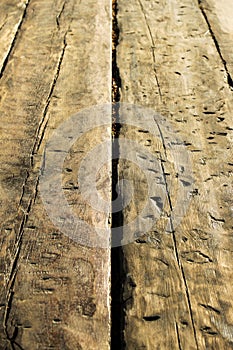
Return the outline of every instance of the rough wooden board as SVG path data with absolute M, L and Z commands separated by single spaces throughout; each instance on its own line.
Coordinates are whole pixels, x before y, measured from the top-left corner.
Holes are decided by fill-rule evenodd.
M 232 88 L 233 86 L 233 81 L 232 83 L 233 75 L 233 49 L 231 44 L 233 37 L 233 25 L 231 19 L 233 15 L 233 3 L 229 0 L 222 2 L 215 0 L 205 0 L 200 2 L 200 7 L 203 13 L 203 15 L 208 25 L 211 34 L 213 38 L 218 49 L 224 64 L 230 76 L 230 82 Z
M 124 330 L 127 349 L 232 349 L 233 332 L 232 305 L 232 147 L 232 112 L 233 103 L 232 92 L 228 84 L 226 71 L 197 1 L 169 1 L 149 2 L 145 0 L 131 1 L 119 0 L 118 24 L 120 31 L 120 37 L 117 60 L 121 78 L 121 102 L 128 102 L 152 108 L 166 117 L 190 151 L 195 182 L 190 207 L 182 222 L 175 230 L 174 235 L 165 233 L 164 219 L 157 222 L 152 232 L 137 241 L 123 248 L 125 263 L 126 280 L 124 290 L 124 297 L 126 301 Z M 134 167 L 122 162 L 119 168 L 119 176 L 126 175 L 137 186 L 142 180 L 141 175 Z M 131 220 L 140 209 L 139 198 L 134 197 L 132 207 L 124 212 L 124 221 Z M 123 126 L 121 130 L 121 137 L 132 137 L 143 145 L 142 133 Z M 174 165 L 168 158 L 165 164 L 166 177 L 175 187 L 177 180 L 174 171 Z M 171 186 L 171 205 L 175 206 L 177 194 Z M 159 146 L 153 141 L 151 147 L 153 154 Z
M 110 328 L 109 289 L 110 253 L 108 249 L 98 249 L 81 246 L 62 234 L 51 222 L 43 206 L 38 190 L 38 179 L 44 147 L 54 128 L 73 114 L 86 107 L 111 101 L 111 7 L 108 1 L 48 1 L 32 0 L 29 4 L 6 66 L 0 83 L 1 97 L 1 177 L 1 316 L 2 323 L 0 349 L 20 348 L 27 349 L 108 349 Z M 73 157 L 67 158 L 67 166 L 73 170 L 80 159 L 80 149 L 86 151 L 103 138 L 111 139 L 110 130 L 105 129 L 87 134 L 74 148 Z M 65 184 L 70 186 L 68 197 L 75 196 L 75 174 L 68 172 L 64 174 Z M 93 213 L 82 203 L 80 210 L 86 220 L 93 221 Z M 109 180 L 109 168 L 104 171 L 105 180 Z M 106 197 L 110 195 L 110 185 L 106 185 Z M 108 219 L 104 216 L 100 218 L 105 226 Z M 109 126 L 112 120 L 109 114 Z M 100 7 L 105 9 L 100 12 Z
M 1 41 L 0 54 L 0 76 L 2 76 L 3 72 L 8 60 L 8 58 L 14 45 L 14 43 L 23 21 L 29 1 L 25 0 L 24 1 L 16 0 L 6 0 L 1 4 L 0 21 L 0 37 Z

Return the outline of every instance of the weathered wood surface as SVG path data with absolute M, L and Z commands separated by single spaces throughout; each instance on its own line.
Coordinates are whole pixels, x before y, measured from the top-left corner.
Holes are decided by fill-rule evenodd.
M 165 0 L 159 1 L 137 0 L 118 0 L 118 22 L 120 34 L 117 50 L 117 62 L 121 79 L 120 100 L 150 108 L 164 116 L 182 141 L 190 155 L 194 180 L 190 205 L 181 222 L 172 233 L 167 232 L 167 221 L 172 228 L 181 182 L 177 176 L 174 161 L 160 136 L 157 125 L 151 125 L 157 136 L 143 132 L 145 121 L 139 115 L 137 121 L 139 128 L 122 126 L 119 139 L 132 138 L 139 146 L 138 156 L 144 156 L 145 150 L 156 156 L 163 178 L 163 182 L 168 184 L 164 209 L 151 230 L 112 256 L 116 258 L 112 286 L 117 278 L 117 264 L 123 259 L 125 277 L 121 297 L 119 279 L 113 292 L 114 324 L 113 337 L 123 336 L 112 348 L 141 349 L 228 349 L 233 347 L 232 276 L 233 229 L 232 216 L 232 111 L 233 107 L 232 88 L 232 42 L 233 30 L 231 20 L 233 11 L 231 1 Z M 66 236 L 52 223 L 45 210 L 39 191 L 39 180 L 44 148 L 53 131 L 73 114 L 91 105 L 111 102 L 111 4 L 106 0 L 97 1 L 57 0 L 6 0 L 1 4 L 0 19 L 0 106 L 1 124 L 0 181 L 1 221 L 0 282 L 1 286 L 0 303 L 0 349 L 110 349 L 110 250 L 82 246 Z M 101 141 L 111 139 L 110 129 L 104 127 L 87 133 L 74 144 L 64 164 L 63 189 L 74 212 L 93 225 L 101 223 L 107 227 L 107 216 L 98 214 L 82 201 L 78 192 L 77 173 L 82 156 Z M 136 165 L 122 159 L 118 166 L 118 175 L 131 180 L 136 190 L 129 205 L 124 212 L 124 224 L 138 216 L 147 198 L 146 172 L 152 182 L 155 171 L 148 157 Z M 105 167 L 98 177 L 97 187 L 106 199 L 110 199 L 110 169 Z M 116 79 L 113 90 L 116 94 L 120 80 Z M 128 187 L 123 187 L 123 197 L 128 198 Z M 125 154 L 125 150 L 119 142 L 121 155 Z M 129 236 L 127 229 L 123 228 L 124 238 Z M 159 189 L 152 186 L 155 198 Z M 124 323 L 121 318 L 121 307 L 124 312 Z M 136 225 L 133 235 L 140 231 Z M 63 151 L 60 143 L 56 151 Z M 144 220 L 153 220 L 149 215 Z
M 1 97 L 0 111 L 1 119 L 1 150 L 0 154 L 1 170 L 1 189 L 0 193 L 1 207 L 1 246 L 0 265 L 1 287 L 0 316 L 1 320 L 0 335 L 0 349 L 89 349 L 108 349 L 110 332 L 109 288 L 110 268 L 110 249 L 89 248 L 76 243 L 64 235 L 53 224 L 47 215 L 41 200 L 38 188 L 41 160 L 45 145 L 53 130 L 75 113 L 93 104 L 111 102 L 111 6 L 109 1 L 70 1 L 38 0 L 25 1 L 7 0 L 1 4 L 0 58 L 1 68 L 0 93 Z M 67 197 L 87 221 L 91 223 L 95 221 L 94 213 L 80 201 L 76 191 L 78 186 L 76 168 L 81 159 L 81 152 L 88 152 L 90 148 L 104 138 L 111 139 L 111 114 L 109 114 L 109 129 L 90 132 L 74 146 L 66 161 L 63 179 Z M 110 199 L 110 169 L 106 169 L 103 175 L 109 184 L 105 188 L 105 194 Z M 103 216 L 98 219 L 106 226 L 108 217 Z
M 26 11 L 28 1 L 10 0 L 5 1 L 1 4 L 0 23 L 1 42 L 0 53 L 0 76 L 1 76 L 6 65 L 12 49 L 14 47 L 14 43 L 20 30 Z
M 123 247 L 125 275 L 123 298 L 124 302 L 125 322 L 123 329 L 126 349 L 233 349 L 232 277 L 233 251 L 232 231 L 233 227 L 232 213 L 232 122 L 233 96 L 231 79 L 232 65 L 232 26 L 230 18 L 233 13 L 231 1 L 223 2 L 208 0 L 199 5 L 197 0 L 168 0 L 156 1 L 136 0 L 130 1 L 118 0 L 118 23 L 120 34 L 117 50 L 117 62 L 121 78 L 120 101 L 149 107 L 164 116 L 184 143 L 191 157 L 194 182 L 190 206 L 180 225 L 175 228 L 174 233 L 166 233 L 166 218 L 176 206 L 179 195 L 176 190 L 179 180 L 176 176 L 172 159 L 166 156 L 162 141 L 140 131 L 143 127 L 143 120 L 139 121 L 139 129 L 123 125 L 120 132 L 122 138 L 130 138 L 137 141 L 141 148 L 141 156 L 145 150 L 155 154 L 159 152 L 163 163 L 165 180 L 171 184 L 163 214 L 151 230 L 135 242 Z M 149 158 L 146 158 L 144 167 L 138 167 L 122 160 L 119 164 L 119 178 L 124 177 L 132 181 L 136 189 L 132 202 L 124 211 L 124 223 L 131 221 L 140 213 L 146 195 L 144 174 L 149 171 Z M 127 195 L 127 186 L 123 191 L 123 197 Z M 128 233 L 126 228 L 123 232 L 125 238 Z M 135 225 L 135 233 L 140 229 Z
M 232 80 L 233 72 L 233 49 L 231 43 L 233 36 L 233 25 L 231 19 L 233 11 L 233 4 L 230 0 L 226 0 L 223 4 L 216 0 L 205 0 L 200 2 L 200 7 L 209 29 L 209 31 L 217 47 L 220 56 L 222 60 L 230 79 L 228 81 L 232 87 L 233 83 Z

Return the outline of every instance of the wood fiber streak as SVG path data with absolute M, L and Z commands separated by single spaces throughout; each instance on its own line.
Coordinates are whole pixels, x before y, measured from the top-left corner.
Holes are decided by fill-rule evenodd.
M 110 255 L 109 249 L 93 248 L 79 245 L 64 235 L 53 224 L 47 214 L 42 202 L 39 189 L 42 157 L 46 143 L 56 128 L 74 114 L 85 108 L 98 104 L 111 102 L 111 7 L 108 1 L 42 0 L 21 1 L 7 0 L 2 7 L 0 18 L 0 34 L 1 42 L 0 61 L 2 69 L 0 84 L 1 143 L 0 160 L 1 166 L 0 211 L 1 221 L 0 282 L 1 286 L 0 303 L 0 349 L 22 349 L 26 350 L 47 349 L 109 349 L 110 323 L 109 297 Z M 84 154 L 105 139 L 111 140 L 111 113 L 109 113 L 109 127 L 88 132 L 74 144 L 65 161 L 63 172 L 63 183 L 65 195 L 74 212 L 92 225 L 96 224 L 95 213 L 80 198 L 78 191 L 77 176 L 78 166 Z M 110 199 L 110 169 L 106 166 L 97 180 L 97 187 Z M 98 217 L 99 223 L 107 228 L 109 218 L 104 214 Z M 98 11 L 101 5 L 103 11 Z
M 165 117 L 184 144 L 190 156 L 194 181 L 190 204 L 182 222 L 174 228 L 174 233 L 166 233 L 166 214 L 176 207 L 179 196 L 177 185 L 179 180 L 176 176 L 174 161 L 169 155 L 169 149 L 164 149 L 162 140 L 153 136 L 141 131 L 143 127 L 143 119 L 139 121 L 139 129 L 122 125 L 120 138 L 130 138 L 140 143 L 142 155 L 145 148 L 153 154 L 160 152 L 166 181 L 170 184 L 163 214 L 155 223 L 150 232 L 146 232 L 134 242 L 123 247 L 126 278 L 124 285 L 125 337 L 126 349 L 229 349 L 233 347 L 232 276 L 233 249 L 232 232 L 233 227 L 232 212 L 232 119 L 233 97 L 226 70 L 231 75 L 232 50 L 229 38 L 232 34 L 230 20 L 226 22 L 219 11 L 230 14 L 231 3 L 226 1 L 229 10 L 224 9 L 224 4 L 209 0 L 199 3 L 194 0 L 166 0 L 158 1 L 136 0 L 130 1 L 118 0 L 118 23 L 120 31 L 119 44 L 117 48 L 117 62 L 121 79 L 121 102 L 127 102 L 150 108 Z M 133 183 L 135 190 L 130 204 L 123 213 L 125 223 L 130 222 L 138 215 L 146 198 L 145 173 L 150 171 L 149 159 L 145 159 L 145 166 L 140 169 L 133 164 L 122 160 L 119 166 L 119 178 L 125 177 Z M 127 197 L 127 186 L 123 192 Z M 140 229 L 135 225 L 135 233 Z M 202 14 L 205 9 L 207 18 Z M 125 228 L 124 235 L 129 234 Z

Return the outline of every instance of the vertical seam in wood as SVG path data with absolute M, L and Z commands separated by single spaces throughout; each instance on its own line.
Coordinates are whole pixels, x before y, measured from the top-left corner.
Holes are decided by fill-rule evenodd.
M 22 25 L 26 17 L 28 8 L 30 4 L 31 0 L 27 0 L 27 1 L 25 4 L 25 8 L 22 16 L 18 26 L 14 37 L 12 41 L 11 45 L 3 63 L 0 73 L 0 79 L 2 78 L 5 71 L 6 67 L 11 55 L 16 44 L 17 39 L 20 31 L 22 27 Z
M 118 195 L 116 186 L 117 186 L 119 175 L 119 158 L 114 159 L 113 157 L 119 157 L 119 137 L 121 128 L 120 119 L 120 104 L 119 106 L 120 99 L 121 79 L 119 69 L 117 63 L 117 48 L 119 40 L 119 30 L 117 16 L 117 0 L 112 0 L 112 203 Z M 125 349 L 124 332 L 124 306 L 123 299 L 124 277 L 125 274 L 123 265 L 124 257 L 122 246 L 112 248 L 111 253 L 111 350 L 120 350 Z M 113 212 L 113 209 L 111 215 L 112 215 L 111 226 L 112 228 L 117 227 L 121 230 L 123 219 L 122 212 Z
M 212 38 L 217 51 L 224 67 L 225 72 L 227 77 L 227 82 L 232 92 L 233 88 L 233 81 L 231 76 L 228 70 L 227 63 L 223 56 L 222 52 L 221 51 L 220 46 L 213 30 L 211 26 L 210 22 L 202 4 L 202 0 L 198 0 L 198 4 L 205 21 L 208 27 L 210 34 Z

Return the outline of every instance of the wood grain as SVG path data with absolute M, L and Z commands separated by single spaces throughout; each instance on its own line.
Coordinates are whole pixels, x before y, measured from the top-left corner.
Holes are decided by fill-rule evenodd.
M 114 20 L 111 25 L 111 3 L 106 0 L 46 0 L 5 0 L 1 6 L 0 19 L 0 113 L 1 117 L 0 186 L 1 239 L 0 244 L 0 350 L 69 349 L 169 349 L 233 349 L 232 274 L 233 233 L 232 172 L 232 119 L 233 97 L 232 44 L 231 1 L 202 0 L 163 0 L 159 1 L 139 0 L 113 0 Z M 109 229 L 109 214 L 98 212 L 82 199 L 77 174 L 84 156 L 103 141 L 111 141 L 111 131 L 120 136 L 113 143 L 119 150 L 121 159 L 111 165 L 104 165 L 96 175 L 96 186 L 102 197 L 109 202 L 117 180 L 112 174 L 130 181 L 134 191 L 126 184 L 121 185 L 121 201 L 126 202 L 132 197 L 121 215 L 112 215 L 112 232 L 123 218 L 122 243 L 131 243 L 115 249 L 110 257 L 110 249 L 82 245 L 72 239 L 74 232 L 66 235 L 53 223 L 46 210 L 40 192 L 41 180 L 47 158 L 45 150 L 53 132 L 73 115 L 95 105 L 112 101 L 142 106 L 144 110 L 136 109 L 132 113 L 125 106 L 114 107 L 105 126 L 88 131 L 76 140 L 67 154 L 62 171 L 62 189 L 73 213 L 93 227 L 100 225 Z M 190 156 L 192 181 L 189 185 L 182 177 L 182 167 L 177 168 L 177 160 L 183 157 L 178 151 L 177 157 L 172 153 L 177 144 L 171 139 L 172 134 L 181 141 L 181 151 Z M 148 213 L 129 230 L 126 225 L 139 216 L 147 200 L 160 217 Z M 182 198 L 186 194 L 190 205 L 183 211 Z M 64 153 L 64 145 L 59 142 L 53 152 Z M 137 145 L 130 148 L 123 143 L 124 139 L 134 141 Z M 85 128 L 85 119 L 81 124 L 80 120 L 74 127 Z M 56 196 L 51 195 L 50 201 L 59 206 Z M 130 118 L 135 125 L 123 125 Z M 172 132 L 168 135 L 165 126 L 169 125 Z M 123 124 L 119 127 L 114 124 L 118 119 Z M 108 146 L 105 154 L 110 154 L 112 149 Z M 88 232 L 77 232 L 85 238 Z M 153 223 L 148 231 L 147 222 Z M 93 119 L 97 109 L 93 107 Z M 112 276 L 110 286 L 111 260 Z
M 166 215 L 171 216 L 179 200 L 179 194 L 176 190 L 179 180 L 176 176 L 174 159 L 165 156 L 161 140 L 150 135 L 148 145 L 148 133 L 142 133 L 143 119 L 139 123 L 139 129 L 122 125 L 121 137 L 136 140 L 140 146 L 142 155 L 146 147 L 152 154 L 161 153 L 164 166 L 165 181 L 169 184 L 164 211 L 151 230 L 138 238 L 135 242 L 123 247 L 125 271 L 124 291 L 125 309 L 125 324 L 124 329 L 126 349 L 228 349 L 232 348 L 232 263 L 232 114 L 233 98 L 226 71 L 231 50 L 229 43 L 221 32 L 217 32 L 226 62 L 221 57 L 202 11 L 197 1 L 156 1 L 136 0 L 130 2 L 119 0 L 118 23 L 120 31 L 120 38 L 117 50 L 117 62 L 121 79 L 121 102 L 131 103 L 151 108 L 165 117 L 184 144 L 191 157 L 194 182 L 190 205 L 181 223 L 170 234 L 166 232 Z M 125 223 L 132 221 L 140 213 L 142 203 L 145 199 L 146 191 L 142 192 L 145 174 L 148 170 L 149 157 L 144 165 L 139 169 L 132 164 L 122 161 L 119 167 L 119 178 L 125 177 L 134 184 L 135 190 L 131 203 L 123 212 Z M 212 28 L 217 28 L 220 23 L 210 7 L 212 22 Z M 123 191 L 123 197 L 127 195 L 127 185 Z M 142 228 L 135 225 L 135 234 Z M 124 237 L 129 233 L 125 228 Z
M 84 108 L 111 101 L 111 28 L 111 8 L 108 1 L 88 1 L 84 3 L 80 1 L 48 1 L 32 0 L 25 5 L 22 1 L 18 11 L 16 1 L 8 1 L 3 7 L 6 16 L 14 17 L 15 24 L 10 18 L 8 25 L 9 30 L 0 32 L 1 39 L 4 43 L 1 55 L 3 63 L 0 86 L 1 102 L 0 108 L 2 129 L 1 134 L 1 189 L 0 193 L 1 207 L 1 312 L 0 349 L 109 349 L 110 318 L 109 299 L 110 249 L 90 248 L 79 245 L 61 233 L 59 229 L 53 225 L 44 208 L 38 188 L 42 155 L 47 141 L 55 128 L 71 116 Z M 63 182 L 68 200 L 72 208 L 91 224 L 95 224 L 95 215 L 79 198 L 77 192 L 77 178 L 75 172 L 84 152 L 88 152 L 95 145 L 105 138 L 111 140 L 111 114 L 109 114 L 109 129 L 99 130 L 87 133 L 72 149 L 66 160 L 63 177 Z M 110 199 L 110 168 L 105 168 L 101 181 L 105 180 L 105 195 Z M 108 216 L 103 215 L 99 219 L 106 228 Z M 99 12 L 100 4 L 105 9 Z M 14 9 L 10 15 L 9 8 Z

